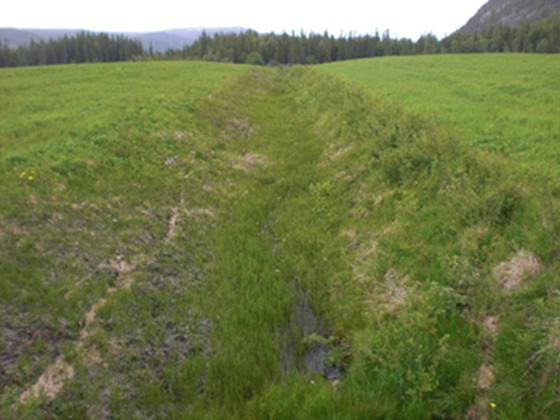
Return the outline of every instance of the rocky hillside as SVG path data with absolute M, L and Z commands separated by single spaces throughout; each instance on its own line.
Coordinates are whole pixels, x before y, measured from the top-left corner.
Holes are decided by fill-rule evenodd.
M 538 21 L 543 19 L 554 13 L 560 13 L 560 0 L 489 0 L 467 23 L 461 30 L 462 32 L 473 35 L 485 29 L 488 24 L 504 24 L 508 26 L 516 26 L 524 22 L 530 23 Z

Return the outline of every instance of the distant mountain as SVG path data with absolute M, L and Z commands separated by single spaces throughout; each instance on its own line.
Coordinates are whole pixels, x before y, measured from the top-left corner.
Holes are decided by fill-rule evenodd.
M 61 38 L 65 35 L 70 37 L 75 35 L 84 30 L 80 29 L 24 29 L 40 38 L 35 38 L 36 42 L 42 39 L 45 40 L 52 39 Z M 94 32 L 92 31 L 85 31 L 88 32 Z
M 489 0 L 459 31 L 471 35 L 482 32 L 490 24 L 496 25 L 501 24 L 512 27 L 517 26 L 524 22 L 531 23 L 542 20 L 555 13 L 560 13 L 560 0 Z
M 171 48 L 174 49 L 180 49 L 193 42 L 190 41 L 170 33 L 167 31 L 163 31 L 159 32 L 139 33 L 124 33 L 125 36 L 129 38 L 141 41 L 145 51 L 149 51 L 150 45 L 154 51 L 159 52 L 164 52 Z
M 209 35 L 217 33 L 241 33 L 247 30 L 239 27 L 233 27 L 229 28 L 193 28 L 175 29 L 156 32 L 136 33 L 127 32 L 121 33 L 110 33 L 114 35 L 121 34 L 131 39 L 141 41 L 146 52 L 152 46 L 153 50 L 157 52 L 164 52 L 171 48 L 178 49 L 191 44 L 205 32 Z M 7 42 L 9 47 L 14 48 L 28 44 L 33 40 L 37 42 L 43 40 L 60 38 L 65 35 L 70 36 L 74 36 L 82 30 L 78 29 L 30 29 L 0 28 L 0 43 Z M 96 32 L 90 30 L 85 32 Z
M 124 33 L 124 35 L 132 39 L 136 39 L 141 41 L 146 52 L 151 45 L 154 51 L 159 52 L 164 52 L 169 49 L 180 49 L 195 42 L 205 31 L 209 35 L 213 35 L 217 33 L 244 33 L 247 29 L 238 27 L 224 28 L 194 28 L 174 29 L 157 32 L 139 33 Z
M 42 38 L 38 35 L 28 30 L 22 30 L 14 28 L 0 28 L 0 43 L 7 42 L 8 46 L 12 48 L 16 48 L 22 45 L 25 45 L 30 43 L 32 39 L 38 41 Z
M 174 29 L 166 31 L 167 33 L 175 35 L 180 37 L 188 41 L 188 44 L 190 44 L 197 40 L 202 34 L 203 30 L 204 31 L 211 36 L 217 33 L 233 33 L 237 34 L 246 32 L 249 29 L 238 27 L 231 27 L 229 28 L 196 28 Z

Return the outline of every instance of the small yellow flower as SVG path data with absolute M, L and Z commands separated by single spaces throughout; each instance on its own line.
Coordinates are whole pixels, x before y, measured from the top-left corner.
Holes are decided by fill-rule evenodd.
M 30 182 L 31 181 L 33 180 L 33 176 L 29 176 L 28 178 Z
M 492 409 L 496 408 L 497 405 L 495 403 L 491 402 L 490 404 L 491 408 L 494 408 Z
M 20 178 L 23 178 L 26 174 L 25 170 L 24 173 L 23 171 L 20 175 Z

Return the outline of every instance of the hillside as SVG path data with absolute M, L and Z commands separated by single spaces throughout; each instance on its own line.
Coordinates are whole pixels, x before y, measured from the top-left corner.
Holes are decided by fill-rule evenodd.
M 459 31 L 472 35 L 479 33 L 485 30 L 489 24 L 495 25 L 499 24 L 503 24 L 510 27 L 514 27 L 524 23 L 531 23 L 540 21 L 555 13 L 560 13 L 560 1 L 556 0 L 489 0 Z
M 229 28 L 192 28 L 176 29 L 154 32 L 136 33 L 138 32 L 110 33 L 110 35 L 116 35 L 121 34 L 133 40 L 140 40 L 146 52 L 151 46 L 155 52 L 164 52 L 170 48 L 179 49 L 194 42 L 205 32 L 210 36 L 217 33 L 237 33 L 244 32 L 245 29 L 237 27 Z M 65 35 L 70 36 L 74 36 L 82 30 L 70 29 L 30 29 L 0 28 L 0 42 L 6 42 L 9 47 L 16 48 L 22 45 L 28 45 L 32 38 L 36 42 L 44 40 L 60 38 Z
M 39 40 L 42 38 L 34 33 L 28 30 L 22 30 L 14 28 L 0 28 L 0 42 L 5 43 L 11 48 L 16 48 L 22 45 L 27 45 L 33 40 Z
M 560 126 L 557 122 L 557 114 L 560 109 L 560 73 L 552 69 L 556 66 L 560 68 L 560 57 L 556 55 L 533 57 L 525 63 L 519 54 L 493 54 L 489 56 L 481 54 L 429 57 L 387 57 L 380 60 L 364 60 L 324 64 L 319 68 L 365 87 L 372 92 L 380 93 L 419 111 L 434 113 L 441 124 L 460 134 L 475 147 L 502 153 L 510 159 L 519 159 L 522 165 L 546 166 L 560 175 L 560 149 L 556 146 L 560 136 Z M 526 74 L 531 74 L 534 79 L 527 79 Z
M 346 62 L 356 81 L 345 81 L 325 67 L 268 67 L 199 62 L 148 62 L 0 69 L 0 181 L 0 415 L 2 419 L 104 418 L 227 419 L 554 419 L 560 417 L 558 370 L 560 289 L 560 177 L 555 173 L 560 149 L 556 130 L 557 102 L 549 103 L 558 85 L 558 56 L 512 55 L 407 57 Z M 469 138 L 477 110 L 460 98 L 467 95 L 493 115 L 477 123 L 489 136 L 478 143 Z M 393 74 L 408 83 L 389 87 L 361 82 Z M 494 74 L 486 85 L 474 90 L 482 75 Z M 522 119 L 515 112 L 519 108 L 536 110 Z M 426 108 L 420 104 L 431 88 L 433 98 Z M 505 142 L 528 147 L 508 151 Z

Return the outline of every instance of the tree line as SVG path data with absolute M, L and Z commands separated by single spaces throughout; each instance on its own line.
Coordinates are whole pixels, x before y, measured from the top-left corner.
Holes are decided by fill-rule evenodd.
M 32 40 L 29 44 L 13 49 L 8 47 L 7 42 L 3 42 L 0 47 L 0 67 L 30 66 L 59 64 L 105 62 L 127 61 L 145 54 L 141 42 L 129 39 L 121 35 L 111 35 L 104 33 L 92 33 L 83 31 L 73 36 L 66 36 L 56 39 L 42 40 L 38 42 Z
M 531 24 L 524 23 L 516 27 L 512 28 L 502 24 L 498 25 L 489 25 L 480 35 L 468 36 L 460 32 L 458 32 L 446 38 L 441 41 L 441 47 L 444 52 L 457 53 L 515 52 L 536 53 L 560 53 L 560 14 L 550 16 L 546 20 Z
M 337 38 L 327 33 L 317 34 L 259 34 L 253 30 L 238 34 L 217 34 L 211 37 L 204 34 L 194 43 L 179 50 L 169 50 L 163 54 L 159 54 L 157 58 L 170 59 L 202 60 L 254 64 L 312 64 L 380 56 L 455 53 L 478 53 L 493 52 L 560 53 L 560 15 L 555 15 L 543 21 L 532 24 L 525 24 L 512 28 L 502 24 L 489 26 L 481 34 L 469 35 L 457 32 L 441 40 L 430 34 L 422 36 L 415 42 L 409 39 L 392 39 L 388 31 L 380 35 L 377 31 L 374 35 L 342 36 Z
M 127 61 L 132 59 L 191 60 L 201 60 L 261 65 L 270 64 L 314 64 L 380 56 L 455 53 L 517 52 L 534 53 L 560 53 L 560 13 L 537 23 L 525 24 L 512 28 L 502 24 L 488 26 L 481 34 L 471 35 L 457 32 L 441 40 L 430 34 L 422 36 L 415 42 L 409 39 L 392 39 L 388 30 L 382 34 L 334 37 L 327 32 L 321 34 L 307 33 L 260 34 L 251 30 L 242 33 L 216 34 L 212 37 L 205 33 L 194 43 L 181 49 L 171 49 L 164 53 L 154 53 L 151 48 L 146 52 L 140 42 L 119 36 L 81 32 L 72 37 L 65 36 L 54 40 L 35 42 L 11 50 L 5 42 L 0 47 L 0 67 L 78 63 Z

